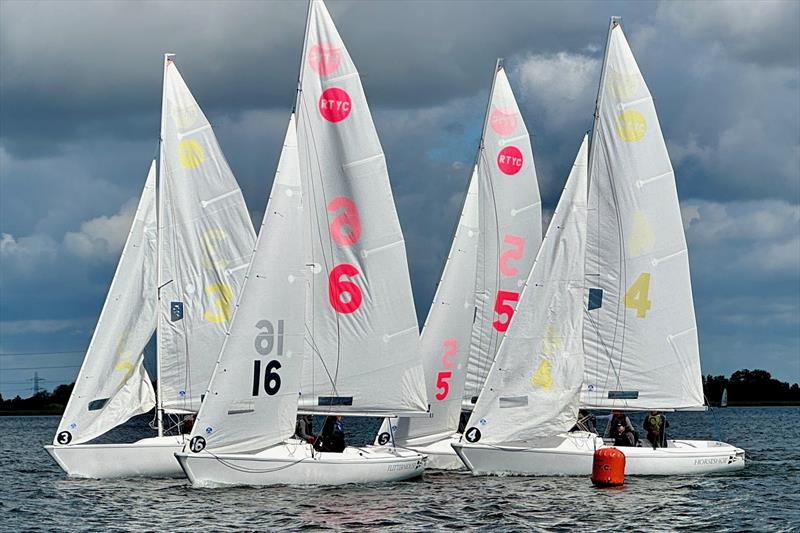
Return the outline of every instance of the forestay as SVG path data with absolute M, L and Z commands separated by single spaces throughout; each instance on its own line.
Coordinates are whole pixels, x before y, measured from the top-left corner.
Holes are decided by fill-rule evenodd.
M 244 282 L 243 290 L 206 395 L 192 433 L 189 450 L 197 452 L 205 448 L 226 452 L 259 450 L 289 438 L 294 432 L 301 370 L 303 362 L 305 285 L 305 271 L 302 239 L 297 238 L 298 230 L 303 224 L 303 208 L 298 163 L 294 114 L 290 120 L 274 182 L 259 234 L 254 257 Z
M 703 398 L 698 344 L 687 252 L 674 176 L 653 102 L 620 26 L 614 21 L 610 30 L 590 162 L 590 211 L 586 269 L 587 303 L 584 330 L 586 357 L 582 405 L 591 408 L 665 409 L 703 408 Z
M 450 436 L 458 429 L 462 400 L 474 313 L 474 286 L 477 255 L 478 233 L 478 179 L 476 168 L 473 172 L 453 240 L 420 340 L 428 397 L 431 402 L 431 418 L 407 418 L 393 419 L 395 442 L 400 444 L 409 439 L 430 436 Z
M 492 443 L 536 440 L 554 436 L 571 428 L 575 424 L 583 373 L 582 331 L 587 205 L 587 138 L 585 137 L 522 293 L 516 313 L 502 342 L 465 432 L 465 438 L 470 442 Z
M 301 174 L 308 201 L 308 264 L 313 265 L 307 313 L 307 358 L 302 387 L 301 410 L 347 414 L 399 414 L 426 411 L 427 403 L 419 345 L 419 332 L 413 303 L 404 240 L 395 209 L 384 156 L 369 110 L 359 75 L 323 3 L 315 0 L 310 3 L 297 103 L 298 141 Z
M 464 398 L 466 405 L 471 406 L 481 389 L 500 343 L 514 313 L 522 286 L 529 272 L 542 240 L 541 203 L 529 134 L 521 115 L 504 70 L 498 63 L 485 121 L 477 162 L 479 183 L 479 240 L 477 274 L 475 286 L 476 310 Z
M 181 412 L 197 411 L 221 347 L 232 311 L 240 291 L 243 278 L 253 252 L 255 233 L 240 189 L 224 157 L 209 123 L 194 99 L 172 60 L 167 58 L 165 67 L 159 195 L 160 299 L 158 348 L 159 354 L 160 403 L 166 411 Z
M 71 396 L 58 428 L 54 444 L 75 444 L 89 441 L 134 416 L 149 411 L 155 404 L 155 397 L 151 382 L 143 365 L 143 349 L 151 337 L 156 325 L 156 198 L 155 160 L 150 167 L 142 194 L 112 282 Z

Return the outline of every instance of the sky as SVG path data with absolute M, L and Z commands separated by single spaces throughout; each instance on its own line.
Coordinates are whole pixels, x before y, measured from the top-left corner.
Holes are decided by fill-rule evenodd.
M 548 221 L 585 131 L 590 128 L 609 16 L 622 15 L 624 30 L 654 98 L 674 168 L 688 244 L 704 374 L 727 374 L 742 368 L 762 368 L 784 381 L 800 382 L 800 1 L 595 2 L 331 1 L 327 4 L 361 76 L 387 159 L 398 212 L 404 231 L 418 317 L 424 321 L 447 252 L 477 146 L 495 59 L 502 56 L 532 139 L 545 217 Z M 4 398 L 30 395 L 34 370 L 49 388 L 74 380 L 110 283 L 151 160 L 157 148 L 163 52 L 176 52 L 176 63 L 206 115 L 241 186 L 254 221 L 260 223 L 294 97 L 305 20 L 306 2 L 210 1 L 0 2 L 0 392 Z

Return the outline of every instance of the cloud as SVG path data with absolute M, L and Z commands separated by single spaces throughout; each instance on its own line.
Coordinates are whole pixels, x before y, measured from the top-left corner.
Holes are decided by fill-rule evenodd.
M 98 217 L 83 223 L 79 232 L 67 232 L 64 237 L 63 245 L 67 251 L 83 259 L 106 261 L 110 261 L 118 257 L 124 245 L 138 205 L 138 199 L 134 198 L 125 203 L 118 214 L 109 217 L 105 216 Z

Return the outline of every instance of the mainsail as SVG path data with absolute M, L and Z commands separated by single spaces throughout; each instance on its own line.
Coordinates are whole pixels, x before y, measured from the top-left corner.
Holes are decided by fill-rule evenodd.
M 591 145 L 590 162 L 589 229 L 586 259 L 587 304 L 584 325 L 585 381 L 580 402 L 589 408 L 645 409 L 696 409 L 704 406 L 698 344 L 687 252 L 674 176 L 652 98 L 618 22 L 615 18 L 611 24 L 599 94 L 595 128 Z
M 252 263 L 245 278 L 242 295 L 233 317 L 230 332 L 225 341 L 191 436 L 190 449 L 197 452 L 206 447 L 215 451 L 249 451 L 261 449 L 291 437 L 294 429 L 304 349 L 305 270 L 302 239 L 296 237 L 304 222 L 295 122 L 292 114 L 287 131 L 276 174 L 258 238 Z
M 583 371 L 582 326 L 583 320 L 584 262 L 587 210 L 587 138 L 585 137 L 522 293 L 518 306 L 467 426 L 464 437 L 470 442 L 494 443 L 532 440 L 551 437 L 569 429 L 575 423 Z
M 54 439 L 54 444 L 75 444 L 89 441 L 134 416 L 149 411 L 155 404 L 155 395 L 149 378 L 143 364 L 143 349 L 151 337 L 156 325 L 156 173 L 154 160 L 150 167 L 142 194 L 112 282 L 73 390 Z
M 305 411 L 347 414 L 406 414 L 428 410 L 418 337 L 419 333 L 413 302 L 404 241 L 395 208 L 384 156 L 357 71 L 322 1 L 314 0 L 310 3 L 296 107 L 300 168 L 307 205 L 307 261 L 311 269 L 306 322 L 307 354 L 299 408 Z
M 388 435 L 387 422 L 394 425 L 394 441 L 401 444 L 408 440 L 423 437 L 449 437 L 458 427 L 466 370 L 474 313 L 474 291 L 478 236 L 478 184 L 477 169 L 474 169 L 449 253 L 420 338 L 428 396 L 431 403 L 431 418 L 412 418 L 404 417 L 386 422 L 380 433 Z M 379 442 L 387 437 L 379 437 Z
M 478 259 L 475 287 L 476 309 L 464 395 L 465 404 L 471 407 L 482 387 L 499 345 L 515 311 L 521 288 L 530 270 L 542 239 L 541 214 L 541 203 L 530 139 L 503 67 L 498 61 L 488 106 L 477 160 L 479 211 L 479 236 Z
M 239 187 L 224 157 L 209 123 L 190 92 L 172 59 L 169 55 L 165 60 L 159 183 L 159 316 L 158 327 L 159 405 L 167 412 L 194 412 L 198 410 L 220 350 L 233 309 L 241 289 L 242 281 L 253 252 L 255 233 Z

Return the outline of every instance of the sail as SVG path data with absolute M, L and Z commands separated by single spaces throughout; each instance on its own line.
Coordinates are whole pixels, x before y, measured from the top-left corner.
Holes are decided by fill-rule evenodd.
M 727 407 L 728 405 L 728 393 L 727 388 L 724 388 L 721 397 L 720 403 L 720 407 Z
M 457 430 L 461 411 L 462 392 L 465 380 L 474 312 L 474 290 L 478 237 L 478 215 L 477 168 L 472 175 L 452 244 L 420 339 L 428 397 L 431 402 L 431 418 L 406 418 L 392 419 L 395 443 L 401 444 L 408 440 L 424 437 L 449 436 Z M 378 443 L 389 436 L 379 437 Z M 389 428 L 382 428 L 381 433 L 387 432 Z
M 304 346 L 305 269 L 302 239 L 296 237 L 304 221 L 295 122 L 292 114 L 253 257 L 233 319 L 191 436 L 190 451 L 199 451 L 205 447 L 226 452 L 258 450 L 289 438 L 294 430 Z
M 586 357 L 582 404 L 589 408 L 645 409 L 696 409 L 704 406 L 698 343 L 687 252 L 674 175 L 651 96 L 619 24 L 612 21 L 598 102 L 597 118 L 590 156 L 589 230 L 586 265 L 587 303 L 584 330 Z
M 54 444 L 76 444 L 91 440 L 134 416 L 151 410 L 155 404 L 155 397 L 151 382 L 143 365 L 143 349 L 153 334 L 156 324 L 156 219 L 155 160 L 150 167 L 142 194 L 112 282 L 88 349 L 66 409 L 59 424 Z
M 498 65 L 489 104 L 478 158 L 479 194 L 479 246 L 476 282 L 476 309 L 464 397 L 465 404 L 471 407 L 480 392 L 499 345 L 514 313 L 522 286 L 529 272 L 542 240 L 541 203 L 529 134 L 518 108 L 504 69 Z
M 393 200 L 385 159 L 370 113 L 358 73 L 322 1 L 313 0 L 310 5 L 297 103 L 298 145 L 303 189 L 308 201 L 307 262 L 312 269 L 307 309 L 307 354 L 300 405 L 302 411 L 373 415 L 423 412 L 428 408 L 419 345 L 419 331 L 413 302 L 404 241 Z
M 224 157 L 209 123 L 194 99 L 172 60 L 167 58 L 165 67 L 159 195 L 159 273 L 160 301 L 158 346 L 159 356 L 160 403 L 166 411 L 193 412 L 198 409 L 223 341 L 230 317 L 241 288 L 243 278 L 253 252 L 255 233 L 240 189 Z
M 467 426 L 464 437 L 470 442 L 492 443 L 535 440 L 555 436 L 571 428 L 576 420 L 583 374 L 582 324 L 583 320 L 584 268 L 587 215 L 587 137 L 582 144 L 522 293 L 518 306 Z

